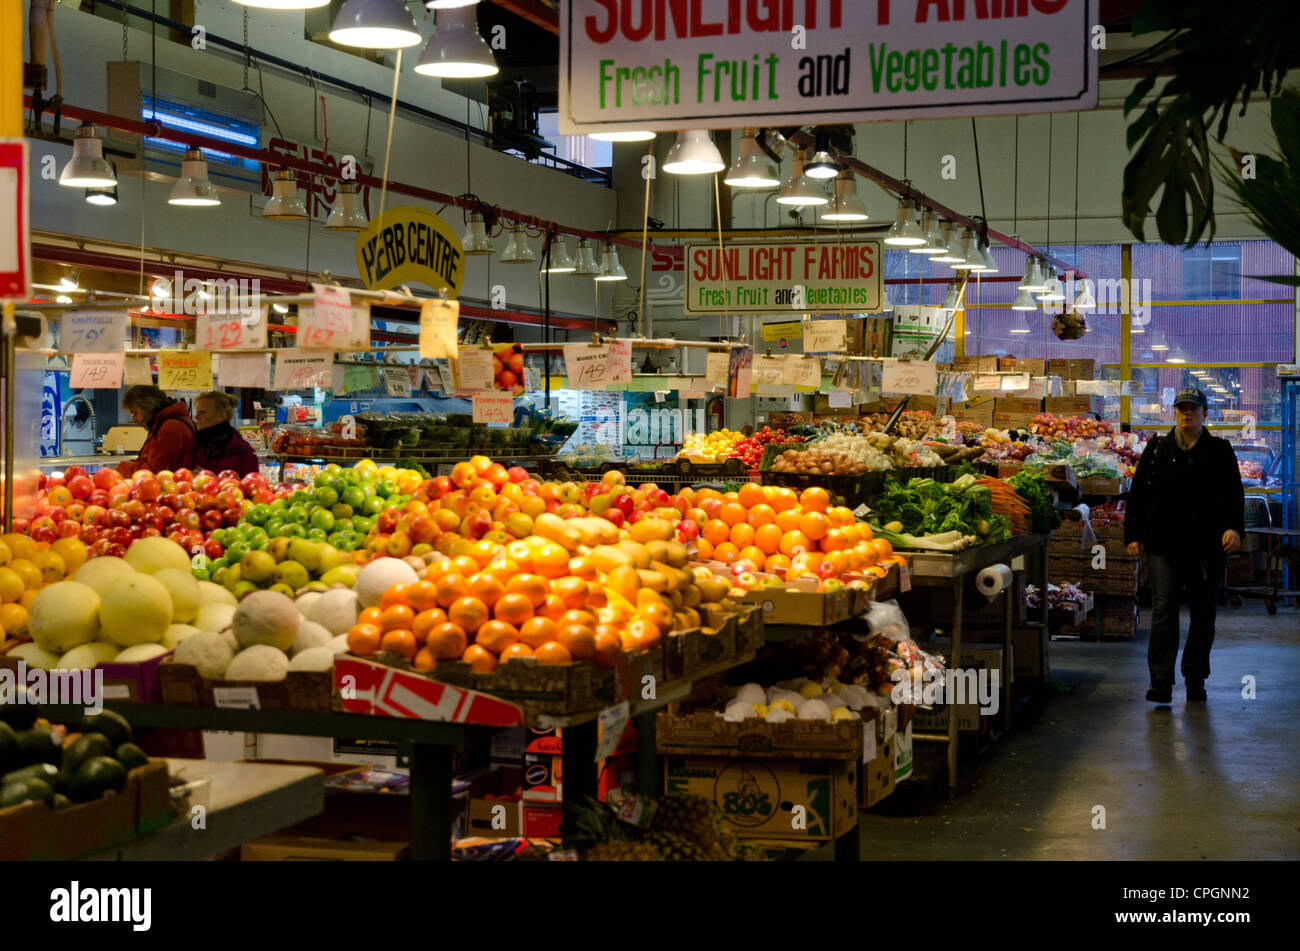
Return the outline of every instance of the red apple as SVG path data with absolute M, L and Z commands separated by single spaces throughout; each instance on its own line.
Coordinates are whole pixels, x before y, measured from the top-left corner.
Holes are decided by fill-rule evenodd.
M 162 518 L 165 524 L 168 524 L 174 520 L 175 510 L 171 505 L 158 505 L 155 510 L 155 514 Z
M 131 524 L 131 518 L 126 512 L 119 508 L 109 510 L 105 524 L 111 529 L 124 528 Z
M 57 533 L 60 538 L 78 537 L 83 530 L 82 525 L 78 522 L 69 518 L 63 522 L 59 523 Z
M 103 529 L 90 525 L 83 525 L 77 537 L 86 545 L 92 545 L 102 537 Z
M 35 531 L 43 529 L 47 529 L 53 532 L 57 527 L 56 521 L 46 515 L 42 515 L 32 520 L 30 524 L 30 530 Z
M 108 493 L 109 505 L 116 508 L 120 503 L 129 499 L 131 495 L 132 487 L 126 483 L 119 483 L 111 488 Z
M 154 526 L 144 526 L 138 537 L 162 537 L 162 531 Z
M 139 519 L 145 515 L 146 511 L 145 503 L 137 499 L 130 499 L 121 504 L 121 510 L 133 519 Z
M 43 472 L 38 480 L 38 488 L 43 489 L 47 491 L 54 488 L 66 485 L 66 477 L 62 475 L 45 475 Z
M 91 493 L 89 497 L 85 500 L 88 506 L 92 506 L 104 508 L 109 507 L 111 501 L 108 491 L 97 489 Z
M 67 486 L 75 498 L 82 500 L 87 500 L 95 488 L 94 483 L 86 475 L 79 475 L 68 480 Z
M 625 524 L 626 517 L 622 511 L 618 508 L 610 507 L 603 513 L 603 517 L 615 525 L 621 527 Z
M 109 467 L 102 467 L 94 473 L 92 480 L 96 488 L 106 491 L 122 480 L 121 476 L 116 470 Z
M 122 546 L 124 548 L 129 545 L 133 538 L 129 527 L 113 527 L 107 531 L 106 536 L 113 544 Z
M 108 538 L 100 538 L 88 543 L 92 552 L 96 556 L 104 556 L 110 554 L 109 550 L 113 543 Z
M 223 546 L 214 539 L 208 539 L 204 545 L 204 552 L 208 558 L 213 559 L 220 558 L 224 552 Z
M 88 477 L 89 473 L 83 466 L 75 465 L 64 470 L 64 478 L 69 481 L 74 478 L 79 477 Z
M 629 494 L 625 493 L 621 493 L 612 500 L 612 506 L 621 510 L 625 516 L 630 516 L 636 508 L 635 502 Z
M 677 523 L 676 534 L 679 541 L 685 544 L 695 540 L 699 535 L 699 527 L 696 522 L 689 520 L 684 520 Z
M 191 480 L 182 480 L 178 478 L 176 482 L 174 491 L 179 494 L 183 495 L 194 491 L 193 484 Z
M 191 530 L 199 528 L 200 522 L 200 515 L 195 509 L 189 508 L 182 508 L 175 513 L 174 524 L 183 528 Z
M 140 480 L 135 484 L 133 492 L 135 498 L 145 502 L 157 500 L 162 493 L 162 488 L 158 480 L 150 476 Z
M 69 518 L 68 510 L 61 506 L 50 506 L 45 513 L 56 525 L 60 524 Z
M 375 527 L 376 531 L 386 534 L 391 534 L 397 530 L 398 516 L 397 510 L 389 508 L 382 511 L 378 516 L 376 520 Z
M 173 474 L 178 482 L 189 482 L 193 480 L 194 476 L 193 472 L 187 468 L 175 469 Z
M 127 543 L 112 542 L 108 547 L 105 553 L 110 556 L 121 558 L 125 556 L 127 548 Z
M 86 504 L 83 520 L 84 523 L 96 526 L 102 526 L 106 524 L 108 509 L 103 505 L 95 503 Z
M 52 542 L 57 540 L 59 536 L 55 527 L 49 527 L 44 526 L 37 528 L 33 528 L 27 533 L 34 541 L 41 542 Z
M 69 519 L 79 522 L 84 521 L 85 512 L 87 507 L 85 503 L 78 501 L 74 501 L 67 506 L 66 509 Z

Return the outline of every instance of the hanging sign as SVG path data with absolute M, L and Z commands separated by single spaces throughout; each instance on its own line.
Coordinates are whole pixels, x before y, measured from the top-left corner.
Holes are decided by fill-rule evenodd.
M 264 310 L 253 324 L 247 323 L 237 315 L 211 315 L 203 313 L 196 316 L 196 348 L 207 350 L 253 349 L 266 347 L 267 335 L 267 323 Z
M 409 375 L 404 367 L 386 367 L 383 371 L 384 382 L 386 394 L 390 397 L 399 398 L 409 398 L 412 393 L 412 387 Z
M 560 9 L 559 131 L 566 136 L 596 132 L 762 127 L 1092 109 L 1098 98 L 1098 52 L 1090 41 L 1098 0 L 893 0 L 889 2 L 713 0 L 572 0 Z
M 825 242 L 737 242 L 726 245 L 720 253 L 717 243 L 686 246 L 685 312 L 692 314 L 733 312 L 759 314 L 802 312 L 868 312 L 880 308 L 882 299 L 881 244 L 878 240 L 857 240 L 839 243 Z M 803 325 L 797 320 L 774 330 L 777 337 L 797 337 Z
M 128 356 L 125 361 L 124 382 L 125 386 L 140 385 L 152 385 L 154 380 L 149 356 Z
M 915 361 L 883 358 L 881 393 L 923 395 L 934 396 L 937 385 L 937 364 L 929 361 Z
M 821 361 L 816 357 L 787 356 L 785 361 L 783 382 L 795 385 L 806 386 L 819 390 L 822 382 Z
M 365 287 L 372 290 L 392 289 L 405 284 L 422 284 L 435 290 L 447 289 L 450 298 L 458 296 L 466 275 L 463 250 L 459 237 L 441 217 L 425 208 L 412 205 L 387 209 L 382 216 L 371 220 L 366 231 L 358 233 L 356 245 L 358 272 Z
M 472 422 L 477 423 L 503 423 L 508 424 L 513 421 L 513 398 L 511 394 L 493 390 L 477 392 L 473 394 L 471 402 L 472 408 Z
M 71 389 L 90 388 L 116 389 L 121 386 L 125 354 L 119 350 L 115 353 L 78 353 L 73 355 L 69 383 Z
M 31 297 L 31 275 L 29 197 L 28 170 L 30 166 L 29 145 L 26 139 L 19 138 L 0 139 L 0 300 L 25 301 Z M 21 100 L 15 91 L 11 97 L 6 89 L 6 95 L 21 107 Z M 15 127 L 14 132 L 22 131 Z
M 276 360 L 273 389 L 284 390 L 307 389 L 314 387 L 328 387 L 332 380 L 333 354 L 302 350 L 298 348 L 285 348 L 276 352 Z
M 352 302 L 349 291 L 343 287 L 314 284 L 314 305 L 300 308 L 297 345 L 299 349 L 340 351 L 363 349 L 369 346 L 369 302 Z
M 266 389 L 270 387 L 271 377 L 271 354 L 267 353 L 239 354 L 228 353 L 219 355 L 217 377 L 222 387 L 242 387 Z
M 419 343 L 419 353 L 421 357 L 434 359 L 453 358 L 457 356 L 457 341 L 459 310 L 458 301 L 428 300 L 422 304 L 420 318 Z
M 109 353 L 122 351 L 124 347 L 127 318 L 126 312 L 85 311 L 87 312 L 66 312 L 60 321 L 59 350 L 64 353 Z
M 845 347 L 847 331 L 847 322 L 842 319 L 831 319 L 827 320 L 807 321 L 802 324 L 803 348 L 806 353 L 816 353 L 823 352 L 842 353 Z
M 160 350 L 158 354 L 158 387 L 164 391 L 187 390 L 209 390 L 212 386 L 211 352 L 198 351 Z

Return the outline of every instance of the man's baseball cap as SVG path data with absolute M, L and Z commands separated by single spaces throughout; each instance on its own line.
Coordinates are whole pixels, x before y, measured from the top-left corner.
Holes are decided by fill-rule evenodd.
M 1208 411 L 1208 402 L 1206 397 L 1203 392 L 1197 389 L 1191 387 L 1180 390 L 1177 394 L 1173 402 L 1174 407 L 1186 403 L 1193 403 Z

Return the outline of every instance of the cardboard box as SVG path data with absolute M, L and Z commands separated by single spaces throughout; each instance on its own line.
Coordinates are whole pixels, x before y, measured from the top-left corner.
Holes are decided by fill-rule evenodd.
M 328 712 L 332 709 L 334 675 L 330 672 L 289 671 L 284 680 L 272 682 L 214 680 L 202 677 L 195 666 L 165 661 L 158 666 L 159 692 L 162 702 L 180 706 L 221 707 L 247 707 L 242 698 L 251 692 L 256 694 L 258 709 Z
M 522 799 L 528 803 L 560 803 L 563 799 L 562 758 L 563 748 L 562 731 L 552 729 L 537 730 L 529 728 L 529 739 L 524 752 L 522 780 Z M 633 755 L 637 746 L 637 734 L 634 726 L 629 722 L 613 755 L 606 760 L 598 780 L 598 797 L 603 800 L 612 792 L 621 787 L 630 768 L 634 772 Z
M 666 791 L 702 795 L 715 803 L 740 837 L 767 840 L 830 841 L 857 827 L 858 763 L 839 760 L 797 760 L 669 756 L 665 760 Z M 804 807 L 803 823 L 796 823 L 793 810 L 797 806 Z
M 1044 630 L 1040 625 L 1016 627 L 1012 632 L 1012 651 L 1014 672 L 1016 676 L 1041 677 L 1046 678 L 1050 671 L 1040 666 L 1039 647 L 1044 638 Z
M 994 373 L 999 371 L 999 359 L 995 354 L 985 356 L 967 356 L 953 357 L 953 368 L 955 372 L 962 372 L 974 374 L 981 373 Z
M 513 767 L 492 770 L 472 780 L 469 795 L 467 822 L 467 835 L 494 838 L 508 838 L 520 835 L 522 828 L 521 805 L 522 797 L 517 793 L 522 783 L 522 769 Z
M 1096 361 L 1092 359 L 1053 359 L 1048 361 L 1047 374 L 1058 376 L 1065 380 L 1090 380 L 1096 377 Z
M 1032 376 L 1041 377 L 1045 376 L 1047 372 L 1047 361 L 1043 359 L 1030 359 L 1010 357 L 1003 357 L 999 359 L 999 371 L 1006 372 L 1027 373 Z
M 949 410 L 949 414 L 959 421 L 965 420 L 975 422 L 987 429 L 992 427 L 995 399 L 976 400 L 963 403 L 952 403 Z
M 291 836 L 269 836 L 246 843 L 240 848 L 240 861 L 402 861 L 406 859 L 408 842 L 351 841 Z
M 847 619 L 850 615 L 851 598 L 848 590 L 830 593 L 794 591 L 774 587 L 758 591 L 747 592 L 741 600 L 761 607 L 764 624 L 779 624 L 825 626 Z
M 521 808 L 522 837 L 533 839 L 542 838 L 557 838 L 561 836 L 562 808 L 557 805 L 540 805 L 524 803 Z
M 159 666 L 162 662 L 171 656 L 170 652 L 138 663 L 107 663 L 98 665 L 95 670 L 102 674 L 102 699 L 107 700 L 127 700 L 133 702 L 158 702 L 161 698 Z M 0 668 L 18 672 L 18 660 L 8 656 L 7 652 L 18 645 L 19 641 L 10 641 L 0 653 Z M 85 686 L 87 681 L 81 680 L 80 685 Z
M 734 615 L 729 615 L 730 621 L 710 634 L 698 628 L 670 633 L 665 640 L 665 661 L 668 679 L 691 678 L 702 672 L 726 663 L 735 656 L 735 636 Z
M 994 400 L 994 411 L 995 417 L 1001 413 L 1024 415 L 1031 417 L 1041 412 L 1043 407 L 1043 400 L 1016 396 L 1017 397 L 999 397 Z
M 860 786 L 860 804 L 864 809 L 873 806 L 891 794 L 896 784 L 896 751 L 895 744 L 891 742 L 879 750 L 876 756 L 862 766 L 862 780 Z
M 992 428 L 1003 430 L 1012 430 L 1027 429 L 1032 422 L 1036 413 L 1020 413 L 1000 412 L 995 410 L 993 414 Z
M 862 754 L 862 721 L 850 720 L 829 723 L 817 720 L 789 720 L 778 724 L 756 719 L 729 723 L 711 710 L 684 715 L 662 712 L 657 715 L 656 743 L 658 752 L 665 755 L 701 755 L 718 756 L 739 755 L 761 757 L 839 759 L 860 762 Z
M 1100 415 L 1104 413 L 1104 398 L 1100 396 L 1076 396 L 1047 397 L 1044 401 L 1044 410 L 1058 416 L 1077 416 Z

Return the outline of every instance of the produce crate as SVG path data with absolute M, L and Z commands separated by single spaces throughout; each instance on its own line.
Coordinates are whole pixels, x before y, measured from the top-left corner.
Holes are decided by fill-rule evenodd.
M 614 703 L 616 695 L 615 669 L 599 667 L 589 662 L 577 662 L 566 665 L 549 666 L 517 658 L 506 662 L 490 673 L 474 673 L 468 664 L 460 661 L 440 663 L 428 676 L 437 681 L 493 695 L 535 713 L 562 715 L 600 709 Z
M 744 756 L 847 760 L 855 763 L 861 760 L 863 740 L 863 721 L 788 720 L 780 723 L 770 723 L 757 718 L 736 722 L 728 722 L 711 710 L 684 715 L 662 712 L 657 715 L 656 736 L 657 751 L 662 755 Z M 873 730 L 874 721 L 866 721 Z
M 853 601 L 850 591 L 828 592 L 804 591 L 774 587 L 746 593 L 740 600 L 760 606 L 764 624 L 808 626 L 825 626 L 845 620 L 852 616 L 851 610 Z
M 123 845 L 140 836 L 154 831 L 170 823 L 172 816 L 167 764 L 163 761 L 156 760 L 130 771 L 123 793 L 53 811 L 42 802 L 32 802 L 0 810 L 0 861 L 67 860 Z
M 862 765 L 861 774 L 859 805 L 864 809 L 873 806 L 891 794 L 896 784 L 896 753 L 895 744 L 892 740 L 888 743 L 878 746 L 876 756 Z
M 289 710 L 327 712 L 333 709 L 333 674 L 329 672 L 290 671 L 282 681 L 267 682 L 218 680 L 202 677 L 196 667 L 167 660 L 158 667 L 161 702 L 190 707 L 247 707 L 255 698 L 256 708 L 264 710 Z
M 1129 480 L 1125 478 L 1087 477 L 1079 480 L 1079 491 L 1086 496 L 1116 496 L 1128 491 L 1129 485 Z
M 101 672 L 103 677 L 103 700 L 128 700 L 134 702 L 158 702 L 161 698 L 159 672 L 160 664 L 172 655 L 168 653 L 146 661 L 135 663 L 110 663 L 98 665 L 95 669 Z M 17 673 L 19 660 L 8 655 L 9 651 L 23 642 L 13 640 L 0 649 L 0 669 L 6 669 Z M 80 672 L 63 671 L 62 675 L 67 676 Z
M 666 655 L 666 647 L 662 643 L 649 651 L 633 653 L 623 652 L 621 661 L 616 667 L 617 699 L 640 700 L 646 676 L 653 677 L 657 689 L 668 679 Z
M 736 621 L 735 644 L 735 653 L 738 658 L 755 651 L 762 646 L 765 640 L 763 614 L 761 608 L 757 605 L 743 605 L 739 611 Z
M 777 472 L 769 469 L 760 471 L 763 484 L 785 486 L 799 491 L 812 486 L 823 487 L 834 496 L 840 496 L 850 508 L 879 496 L 883 489 L 886 478 L 891 476 L 903 482 L 913 478 L 926 478 L 941 482 L 952 482 L 955 478 L 954 467 L 945 465 L 934 467 L 912 467 L 873 471 L 857 475 L 832 475 Z
M 718 667 L 735 656 L 735 626 L 725 626 L 713 634 L 707 634 L 697 628 L 671 633 L 666 637 L 666 665 L 669 679 L 690 679 L 709 669 Z

